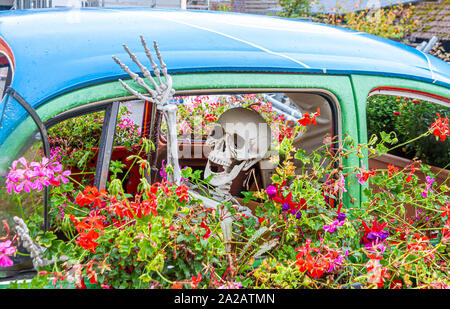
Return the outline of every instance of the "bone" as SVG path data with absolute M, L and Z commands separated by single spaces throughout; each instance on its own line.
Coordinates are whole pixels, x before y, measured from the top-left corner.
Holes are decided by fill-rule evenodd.
M 160 63 L 161 68 L 161 72 L 162 72 L 165 78 L 167 78 L 167 70 L 166 65 L 163 60 L 156 41 L 154 41 L 154 48 L 157 55 L 157 57 Z M 162 85 L 161 79 L 159 79 L 159 80 Z M 159 74 L 158 77 L 159 78 L 160 78 Z
M 159 83 L 161 84 L 161 80 L 159 77 L 159 70 L 157 64 L 154 62 L 149 49 L 145 40 L 141 34 L 140 39 L 141 37 L 141 42 L 144 48 L 146 54 L 151 63 L 152 67 L 154 73 L 158 78 Z M 152 77 L 152 82 L 156 90 L 156 91 L 160 91 L 159 87 Z

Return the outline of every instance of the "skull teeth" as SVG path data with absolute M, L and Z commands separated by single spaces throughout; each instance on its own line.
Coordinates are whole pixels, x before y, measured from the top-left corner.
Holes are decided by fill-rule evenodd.
M 229 160 L 225 160 L 215 157 L 217 156 L 211 155 L 210 155 L 208 159 L 213 163 L 223 166 L 225 166 L 227 167 L 231 165 L 231 162 Z

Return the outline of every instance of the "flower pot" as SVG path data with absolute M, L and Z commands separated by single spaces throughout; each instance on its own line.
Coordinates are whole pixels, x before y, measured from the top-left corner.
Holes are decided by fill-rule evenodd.
M 390 154 L 381 154 L 383 155 L 373 158 L 369 158 L 369 169 L 387 169 L 388 164 L 392 164 L 400 169 L 402 169 L 414 162 L 408 159 Z M 450 170 L 448 170 L 432 166 L 430 168 L 432 173 L 436 176 L 436 186 L 440 185 L 445 184 L 450 186 L 450 179 L 448 179 L 449 173 L 450 175 Z M 422 171 L 418 169 L 415 173 L 419 178 L 419 183 L 427 183 L 425 176 Z
M 123 175 L 118 175 L 118 177 L 124 176 L 126 172 L 131 166 L 134 160 L 127 160 L 128 157 L 132 155 L 138 155 L 141 148 L 141 146 L 128 147 L 120 146 L 114 146 L 111 157 L 111 161 L 119 161 L 126 166 L 123 169 Z M 131 170 L 128 174 L 127 179 L 124 180 L 124 188 L 127 193 L 134 194 L 137 192 L 137 187 L 139 183 L 140 178 L 139 171 L 139 167 L 136 163 L 131 169 Z M 96 165 L 98 156 L 99 149 L 98 147 L 94 147 L 90 149 L 96 154 L 86 163 L 87 167 L 95 170 Z M 86 175 L 74 175 L 73 178 L 80 183 L 82 179 L 87 177 L 88 181 L 91 186 L 94 184 L 94 174 L 90 174 Z M 70 169 L 73 174 L 82 172 L 78 168 L 74 167 Z M 141 155 L 142 159 L 145 157 Z

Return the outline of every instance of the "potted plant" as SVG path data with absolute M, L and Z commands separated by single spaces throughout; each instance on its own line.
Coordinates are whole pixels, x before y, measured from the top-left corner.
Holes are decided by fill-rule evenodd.
M 63 165 L 70 169 L 72 173 L 72 177 L 78 182 L 92 185 L 95 171 L 103 122 L 103 112 L 98 112 L 70 119 L 56 125 L 49 130 L 49 137 L 52 155 L 57 156 Z M 138 155 L 140 149 L 141 136 L 139 126 L 130 119 L 131 112 L 125 105 L 121 105 L 118 117 L 111 161 L 116 161 L 121 163 L 116 165 L 125 170 L 131 167 L 133 161 L 126 159 L 131 155 Z M 130 185 L 129 192 L 135 192 L 137 185 Z M 135 174 L 137 169 L 133 169 L 130 173 Z

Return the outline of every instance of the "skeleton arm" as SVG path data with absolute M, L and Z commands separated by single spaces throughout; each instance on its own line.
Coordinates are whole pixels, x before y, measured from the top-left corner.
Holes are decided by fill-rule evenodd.
M 121 67 L 124 71 L 128 73 L 132 80 L 145 89 L 149 93 L 144 95 L 134 89 L 121 80 L 119 80 L 123 87 L 140 99 L 154 103 L 162 111 L 167 123 L 167 163 L 173 167 L 174 173 L 169 180 L 177 185 L 181 184 L 181 173 L 178 160 L 178 144 L 176 126 L 177 122 L 177 105 L 169 102 L 175 92 L 172 88 L 172 78 L 167 72 L 166 66 L 163 61 L 156 42 L 154 42 L 154 47 L 161 66 L 161 71 L 153 60 L 149 49 L 145 41 L 141 35 L 141 41 L 147 56 L 152 64 L 152 68 L 158 82 L 155 81 L 146 67 L 142 65 L 134 54 L 124 44 L 124 48 L 134 63 L 136 63 L 144 77 L 151 82 L 153 87 L 150 87 L 139 75 L 134 73 L 114 55 L 113 58 Z M 232 236 L 232 223 L 235 218 L 225 207 L 221 210 L 221 226 L 227 251 L 230 251 L 230 243 Z M 217 194 L 214 196 L 223 201 L 227 194 L 232 181 L 245 163 L 245 160 L 239 167 L 234 169 L 223 182 L 216 183 Z M 222 203 L 210 198 L 201 195 L 189 189 L 189 192 L 193 198 L 202 200 L 204 204 L 207 208 L 217 209 Z M 253 216 L 248 208 L 242 206 L 237 203 L 235 204 L 239 205 L 238 211 L 247 215 Z M 164 76 L 164 84 L 161 79 L 161 72 Z
M 136 63 L 142 73 L 144 78 L 149 80 L 152 84 L 153 88 L 148 85 L 143 78 L 133 72 L 115 56 L 112 57 L 131 78 L 135 82 L 146 90 L 148 94 L 144 95 L 132 88 L 119 78 L 119 81 L 123 87 L 137 97 L 143 100 L 156 104 L 158 109 L 162 111 L 167 124 L 167 163 L 173 167 L 174 173 L 169 180 L 175 184 L 179 185 L 181 181 L 181 174 L 178 157 L 178 146 L 176 126 L 177 114 L 177 105 L 169 102 L 175 93 L 175 91 L 172 87 L 172 78 L 167 72 L 167 68 L 162 58 L 156 42 L 154 42 L 154 46 L 161 68 L 160 72 L 158 65 L 154 62 L 149 49 L 143 37 L 141 35 L 141 42 L 144 48 L 146 54 L 152 64 L 152 68 L 158 82 L 156 82 L 149 71 L 137 58 L 124 43 L 123 47 L 134 63 Z M 164 83 L 161 78 L 161 71 L 164 78 Z
M 226 251 L 229 252 L 231 248 L 231 244 L 228 243 L 231 241 L 232 235 L 232 227 L 233 217 L 228 211 L 225 207 L 220 211 L 222 211 L 221 218 L 222 218 L 221 223 L 221 227 L 225 243 Z M 192 190 L 189 190 L 189 193 L 193 198 L 201 200 L 206 208 L 217 209 L 222 203 L 201 195 Z

